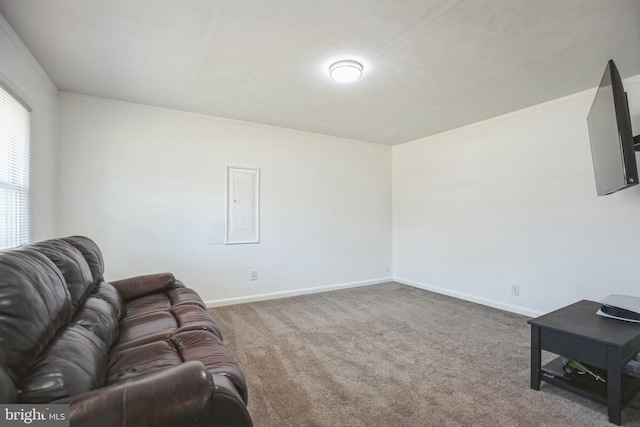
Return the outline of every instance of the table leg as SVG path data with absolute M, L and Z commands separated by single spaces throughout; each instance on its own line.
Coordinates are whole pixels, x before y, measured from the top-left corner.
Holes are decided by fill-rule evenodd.
M 540 336 L 540 328 L 536 326 L 532 325 L 531 328 L 531 388 L 535 390 L 539 390 L 541 382 L 541 359 Z
M 621 425 L 622 393 L 622 377 L 620 355 L 616 348 L 610 347 L 607 350 L 607 402 L 609 422 L 613 423 L 617 425 Z

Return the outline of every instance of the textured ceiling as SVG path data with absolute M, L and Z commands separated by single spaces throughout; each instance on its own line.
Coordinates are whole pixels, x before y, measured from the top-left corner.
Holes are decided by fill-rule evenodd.
M 15 30 L 60 90 L 284 127 L 391 145 L 396 145 L 597 86 L 608 59 L 614 58 L 623 77 L 640 74 L 640 0 L 279 0 L 0 0 L 0 12 Z M 350 86 L 331 81 L 326 74 L 332 61 L 346 58 L 359 60 L 366 68 L 362 79 Z

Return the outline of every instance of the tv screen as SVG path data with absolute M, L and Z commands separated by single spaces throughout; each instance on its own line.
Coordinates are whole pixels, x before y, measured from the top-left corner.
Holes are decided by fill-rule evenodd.
M 614 62 L 610 59 L 606 68 L 587 118 L 588 124 L 597 193 L 598 196 L 610 194 L 638 183 L 638 175 L 633 142 L 633 137 L 627 99 L 620 76 Z

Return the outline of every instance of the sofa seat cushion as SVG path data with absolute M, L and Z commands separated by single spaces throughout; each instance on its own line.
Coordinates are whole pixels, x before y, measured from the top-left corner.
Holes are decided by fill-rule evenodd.
M 150 342 L 168 339 L 178 328 L 178 324 L 174 316 L 169 311 L 158 311 L 131 318 L 124 318 L 120 323 L 120 335 L 116 347 L 120 350 L 142 345 Z
M 173 334 L 190 330 L 207 330 L 221 338 L 221 334 L 218 326 L 209 313 L 198 305 L 186 304 L 180 304 L 165 311 L 161 310 L 131 317 L 126 316 L 120 323 L 120 336 L 116 346 L 118 351 L 156 341 L 169 339 Z M 140 298 L 145 299 L 150 296 Z
M 86 392 L 102 386 L 106 372 L 107 358 L 107 346 L 101 339 L 92 332 L 79 325 L 73 324 L 62 329 L 35 364 L 28 370 L 26 376 L 19 382 L 18 397 L 19 401 L 25 403 L 44 403 Z
M 178 321 L 178 333 L 189 330 L 207 330 L 215 334 L 222 340 L 222 336 L 219 328 L 210 313 L 200 307 L 187 304 L 173 306 L 170 311 Z
M 212 374 L 222 375 L 230 379 L 237 388 L 243 400 L 247 402 L 247 388 L 245 379 L 234 357 L 219 337 L 207 330 L 194 330 L 175 333 L 168 339 L 157 341 L 126 349 L 114 349 L 110 357 L 106 378 L 106 385 L 121 383 L 128 380 L 190 361 L 201 361 Z
M 156 311 L 165 311 L 169 310 L 173 307 L 184 305 L 195 305 L 206 310 L 206 307 L 202 300 L 196 292 L 188 288 L 173 288 L 166 292 L 159 292 L 150 294 L 127 301 L 125 305 L 125 317 L 129 318 L 147 314 Z
M 140 297 L 125 303 L 125 318 L 131 318 L 148 314 L 157 311 L 168 311 L 171 307 L 171 302 L 165 293 L 156 293 Z
M 173 343 L 169 340 L 157 341 L 113 353 L 110 358 L 106 378 L 105 384 L 109 385 L 121 383 L 139 376 L 176 366 L 183 362 Z

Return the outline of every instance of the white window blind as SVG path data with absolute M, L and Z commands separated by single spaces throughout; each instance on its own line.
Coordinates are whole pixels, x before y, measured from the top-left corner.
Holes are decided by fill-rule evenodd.
M 30 241 L 29 192 L 30 110 L 7 90 L 4 86 L 0 85 L 0 248 L 14 247 Z

